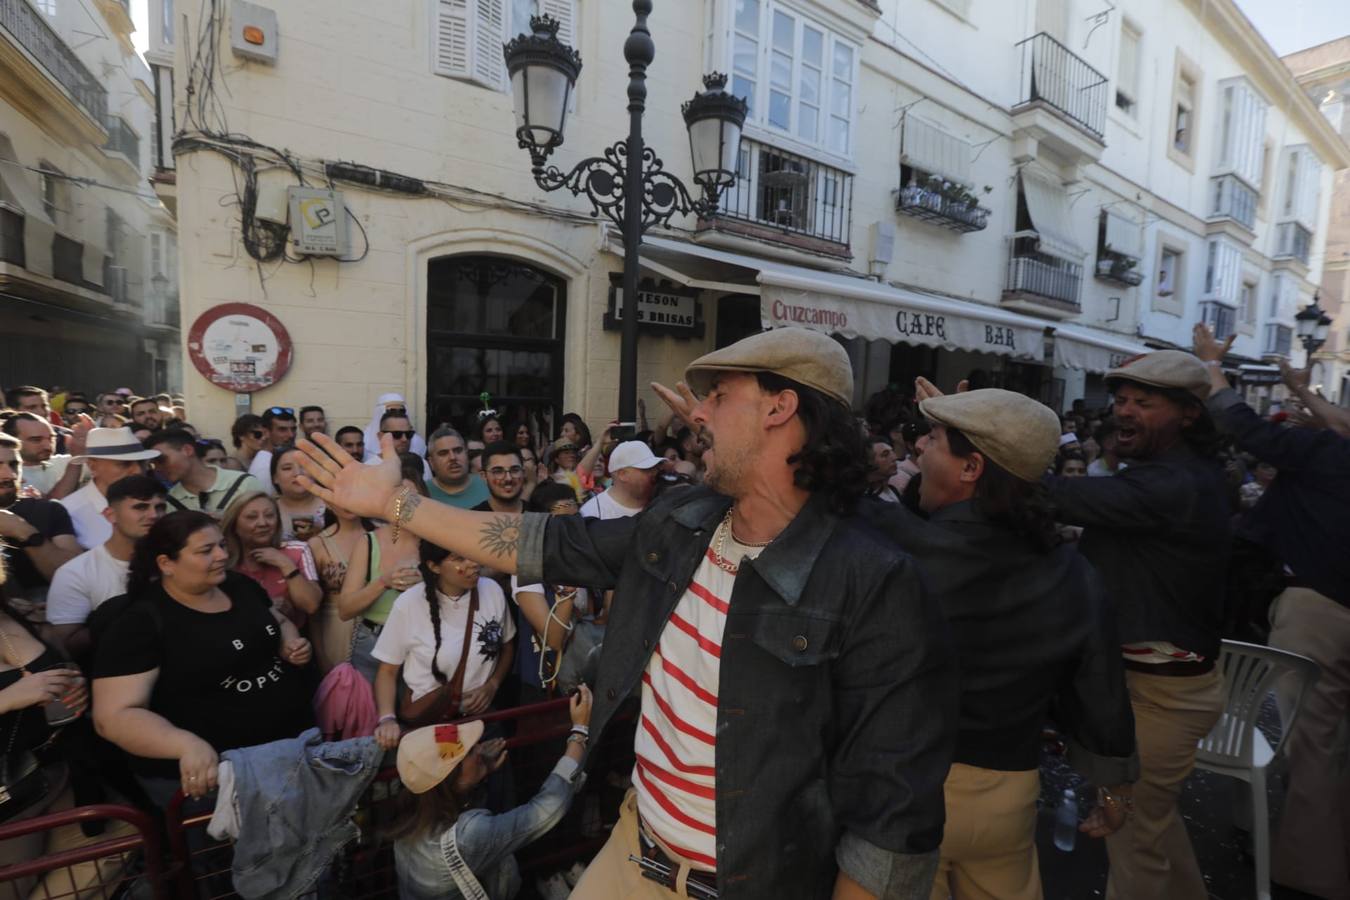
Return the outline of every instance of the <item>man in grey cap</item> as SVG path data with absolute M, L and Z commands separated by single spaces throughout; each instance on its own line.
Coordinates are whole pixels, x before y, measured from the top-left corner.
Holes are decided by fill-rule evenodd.
M 934 898 L 1040 900 L 1042 893 L 1035 842 L 1042 726 L 1052 718 L 1068 740 L 1070 763 L 1098 789 L 1098 804 L 1080 830 L 1099 838 L 1120 829 L 1129 813 L 1132 782 L 1139 776 L 1132 713 L 1126 690 L 1116 625 L 1097 574 L 1075 549 L 1060 545 L 1042 478 L 1058 447 L 1061 426 L 1055 412 L 1027 396 L 995 388 L 942 396 L 921 378 L 915 391 L 932 430 L 919 439 L 919 504 L 928 522 L 896 504 L 871 502 L 863 513 L 914 558 L 951 627 L 960 669 L 960 720 L 953 765 L 945 783 L 947 819 Z
M 1135 816 L 1106 842 L 1111 866 L 1107 899 L 1154 897 L 1170 900 L 1204 900 L 1209 896 L 1178 808 L 1179 793 L 1194 764 L 1197 745 L 1220 717 L 1223 698 L 1222 676 L 1215 668 L 1220 649 L 1224 580 L 1230 550 L 1229 505 L 1223 471 L 1216 457 L 1221 440 L 1204 403 L 1211 390 L 1207 367 L 1192 354 L 1166 349 L 1139 356 L 1105 375 L 1118 428 L 1117 453 L 1129 466 L 1109 478 L 1048 478 L 1059 521 L 1085 528 L 1078 548 L 1101 573 L 1117 615 L 1142 771 L 1134 791 Z
M 677 390 L 655 389 L 706 443 L 706 485 L 668 493 L 637 517 L 605 521 L 531 514 L 516 516 L 454 510 L 400 489 L 395 466 L 362 467 L 323 437 L 303 447 L 316 494 L 358 514 L 379 516 L 453 551 L 526 579 L 617 589 L 599 670 L 591 728 L 601 731 L 630 692 L 641 690 L 634 784 L 609 841 L 574 890 L 573 898 L 673 898 L 928 898 L 942 834 L 943 792 L 955 729 L 956 677 L 945 622 L 921 589 L 910 558 L 851 514 L 865 489 L 867 462 L 849 407 L 853 387 L 850 363 L 840 344 L 820 333 L 788 327 L 754 336 L 692 362 Z

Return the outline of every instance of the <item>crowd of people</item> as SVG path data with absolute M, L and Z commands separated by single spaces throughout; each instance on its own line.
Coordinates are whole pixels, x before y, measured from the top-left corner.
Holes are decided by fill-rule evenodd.
M 162 813 L 179 790 L 237 837 L 258 749 L 314 733 L 332 741 L 369 741 L 397 764 L 405 795 L 393 837 L 402 896 L 507 898 L 522 888 L 511 854 L 559 824 L 583 781 L 592 743 L 626 703 L 637 708 L 631 769 L 599 773 L 627 791 L 595 860 L 534 884 L 540 897 L 1041 897 L 1034 830 L 1045 734 L 1053 727 L 1095 800 L 1079 829 L 1107 842 L 1110 898 L 1208 896 L 1177 805 L 1197 748 L 1222 713 L 1221 639 L 1259 641 L 1313 658 L 1323 671 L 1288 741 L 1290 780 L 1274 853 L 1274 878 L 1319 898 L 1350 898 L 1350 741 L 1350 565 L 1338 550 L 1350 523 L 1350 412 L 1330 405 L 1287 366 L 1288 409 L 1262 418 L 1232 390 L 1220 365 L 1227 347 L 1198 325 L 1193 353 L 1156 350 L 1107 374 L 1111 406 L 1056 411 L 1003 389 L 887 388 L 855 414 L 850 362 L 832 339 L 791 327 L 757 335 L 695 361 L 675 389 L 653 386 L 669 410 L 650 427 L 592 429 L 573 413 L 545 433 L 538 418 L 510 423 L 487 407 L 471 420 L 418 430 L 401 395 L 381 395 L 368 423 L 331 429 L 320 406 L 273 407 L 237 418 L 226 441 L 200 433 L 181 397 L 9 388 L 0 436 L 0 638 L 0 740 L 7 740 L 0 819 L 116 797 Z M 497 723 L 472 721 L 488 712 L 570 696 L 561 759 L 530 802 L 521 804 Z M 0 846 L 0 862 L 33 851 Z

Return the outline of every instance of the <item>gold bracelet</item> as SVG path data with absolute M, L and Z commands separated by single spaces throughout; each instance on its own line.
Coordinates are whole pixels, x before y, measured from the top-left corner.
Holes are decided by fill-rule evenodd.
M 403 512 L 405 501 L 412 489 L 406 486 L 401 491 L 395 500 L 393 522 L 392 543 L 397 544 L 404 519 Z
M 1115 808 L 1123 808 L 1127 817 L 1133 812 L 1134 805 L 1131 797 L 1119 797 L 1113 794 L 1104 787 L 1098 787 L 1098 804 L 1104 807 Z

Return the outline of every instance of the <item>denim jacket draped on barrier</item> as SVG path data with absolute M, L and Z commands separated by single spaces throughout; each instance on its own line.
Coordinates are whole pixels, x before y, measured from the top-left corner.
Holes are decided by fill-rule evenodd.
M 351 816 L 358 801 L 379 770 L 384 753 L 372 736 L 324 744 L 319 729 L 311 728 L 297 738 L 226 751 L 221 758 L 233 765 L 239 813 L 239 836 L 235 843 L 232 870 L 234 887 L 241 897 L 289 900 L 309 890 L 341 848 L 359 835 Z
M 733 587 L 722 647 L 715 761 L 717 881 L 723 900 L 818 898 L 829 895 L 839 869 L 880 898 L 928 898 L 945 816 L 942 791 L 956 735 L 957 679 L 948 630 L 939 607 L 925 595 L 910 557 L 860 520 L 831 514 L 823 496 L 815 494 L 777 539 L 754 560 L 743 561 Z M 591 729 L 597 735 L 636 686 L 671 613 L 692 578 L 732 500 L 704 487 L 669 492 L 638 517 L 608 520 L 526 514 L 518 546 L 519 580 L 593 585 L 616 591 L 599 667 Z

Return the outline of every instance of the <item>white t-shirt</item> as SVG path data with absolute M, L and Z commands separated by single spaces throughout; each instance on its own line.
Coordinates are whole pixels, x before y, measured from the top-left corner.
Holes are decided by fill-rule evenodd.
M 589 597 L 589 591 L 585 588 L 576 588 L 576 594 L 573 600 L 573 609 L 577 618 L 582 619 L 593 618 Z M 547 597 L 545 586 L 541 583 L 519 585 L 517 575 L 511 575 L 511 581 L 512 597 L 518 601 L 519 595 L 523 593 L 534 593 Z
M 642 507 L 629 507 L 621 504 L 611 496 L 609 490 L 594 496 L 580 507 L 580 516 L 607 520 L 635 516 L 642 511 Z
M 126 592 L 129 561 L 116 560 L 108 552 L 105 545 L 101 545 L 83 553 L 59 567 L 53 576 L 48 593 L 47 619 L 50 624 L 57 625 L 83 624 L 93 610 L 106 600 Z
M 71 455 L 54 455 L 46 462 L 35 464 L 24 463 L 22 474 L 22 486 L 36 489 L 44 498 L 48 495 L 64 475 L 71 459 Z
M 71 518 L 77 542 L 86 551 L 104 544 L 112 535 L 112 525 L 101 513 L 108 505 L 105 497 L 91 480 L 83 487 L 58 501 L 65 507 Z
M 440 686 L 431 669 L 435 640 L 424 584 L 419 584 L 397 596 L 371 655 L 382 662 L 403 667 L 403 676 L 415 701 Z M 515 639 L 516 629 L 501 588 L 492 579 L 480 578 L 478 582 L 478 607 L 473 626 L 475 644 L 467 658 L 462 690 L 467 692 L 483 685 L 492 674 L 503 648 Z M 467 591 L 455 599 L 438 592 L 442 641 L 436 660 L 447 681 L 452 678 L 461 656 L 470 596 Z

